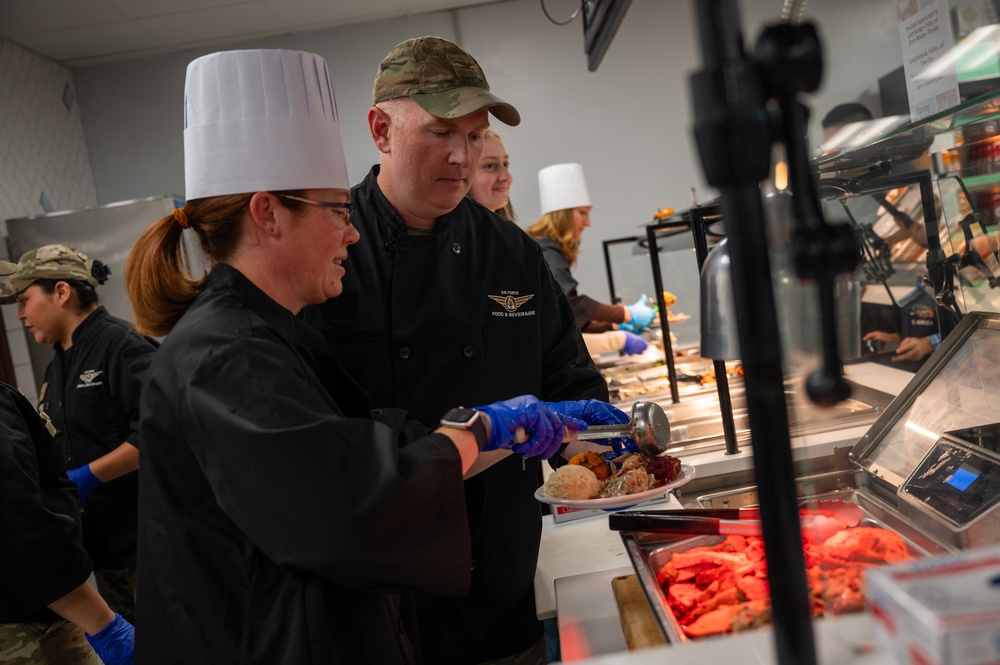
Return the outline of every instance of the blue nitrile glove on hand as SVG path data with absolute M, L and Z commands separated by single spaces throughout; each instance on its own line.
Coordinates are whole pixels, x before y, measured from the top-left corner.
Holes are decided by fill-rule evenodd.
M 120 615 L 116 613 L 114 619 L 103 629 L 95 635 L 86 634 L 87 640 L 105 665 L 134 665 L 134 627 Z
M 642 332 L 646 328 L 653 322 L 655 316 L 654 312 L 647 304 L 647 298 L 646 294 L 642 294 L 638 300 L 633 304 L 627 307 L 631 315 L 631 321 L 627 323 L 623 323 L 619 327 L 634 333 Z
M 550 403 L 544 403 L 547 408 L 563 417 L 585 423 L 585 427 L 572 427 L 568 425 L 569 429 L 580 431 L 587 429 L 587 425 L 601 425 L 624 424 L 630 422 L 630 416 L 614 406 L 598 400 L 581 400 Z M 610 446 L 618 456 L 630 452 L 638 452 L 638 447 L 635 441 L 629 438 L 600 439 Z
M 638 354 L 644 352 L 648 346 L 647 342 L 641 337 L 633 332 L 623 331 L 625 336 L 625 343 L 622 349 L 623 353 L 630 355 Z
M 548 409 L 546 405 L 533 396 L 525 395 L 484 406 L 474 408 L 489 415 L 492 426 L 489 440 L 482 450 L 486 451 L 507 448 L 520 455 L 527 457 L 537 456 L 547 459 L 553 456 L 562 444 L 564 425 L 575 429 L 586 428 L 585 423 L 562 417 Z M 518 442 L 518 434 L 528 437 L 526 441 Z
M 99 479 L 92 473 L 89 463 L 87 465 L 74 469 L 67 470 L 67 476 L 78 486 L 79 500 L 80 505 L 84 504 L 92 491 L 105 483 Z

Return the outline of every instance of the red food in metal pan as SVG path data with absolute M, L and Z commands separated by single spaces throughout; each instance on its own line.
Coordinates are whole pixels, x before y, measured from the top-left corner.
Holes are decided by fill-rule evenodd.
M 771 623 L 770 604 L 763 540 L 755 536 L 730 535 L 722 543 L 672 553 L 670 560 L 659 569 L 657 579 L 664 591 L 667 603 L 685 634 L 690 638 L 742 631 Z M 910 559 L 911 555 L 905 541 L 893 531 L 878 527 L 858 526 L 839 530 L 821 542 L 805 539 L 803 543 L 814 616 L 836 615 L 863 609 L 864 593 L 863 581 L 865 568 Z

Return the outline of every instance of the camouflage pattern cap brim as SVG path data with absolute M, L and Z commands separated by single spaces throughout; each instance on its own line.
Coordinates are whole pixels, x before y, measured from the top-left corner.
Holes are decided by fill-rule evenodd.
M 511 105 L 503 101 L 488 91 L 477 87 L 451 89 L 444 92 L 424 94 L 416 94 L 411 97 L 418 105 L 432 115 L 439 118 L 450 119 L 460 118 L 487 108 L 500 121 L 510 126 L 517 126 L 520 122 L 520 116 L 517 110 Z
M 0 304 L 9 304 L 15 301 L 16 297 L 16 292 L 5 278 L 0 281 Z M 17 264 L 5 261 L 0 261 L 0 276 L 4 276 L 9 275 L 16 271 Z
M 0 283 L 0 305 L 5 304 L 10 304 L 16 301 L 16 296 L 17 292 L 7 279 L 3 279 Z

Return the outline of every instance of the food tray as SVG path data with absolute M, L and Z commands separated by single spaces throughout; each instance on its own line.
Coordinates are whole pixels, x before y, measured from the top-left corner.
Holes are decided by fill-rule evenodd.
M 692 639 L 686 636 L 666 601 L 666 595 L 657 580 L 657 573 L 675 552 L 683 552 L 695 547 L 715 545 L 725 540 L 725 536 L 700 536 L 690 537 L 644 532 L 631 532 L 621 531 L 620 535 L 652 611 L 669 642 L 676 645 L 692 643 Z M 853 502 L 861 507 L 865 515 L 859 526 L 876 526 L 894 531 L 904 540 L 914 556 L 920 558 L 947 552 L 948 548 L 940 543 L 928 539 L 917 526 L 890 510 L 878 500 L 870 497 L 858 490 L 851 489 L 824 495 L 818 495 L 804 501 L 836 498 Z

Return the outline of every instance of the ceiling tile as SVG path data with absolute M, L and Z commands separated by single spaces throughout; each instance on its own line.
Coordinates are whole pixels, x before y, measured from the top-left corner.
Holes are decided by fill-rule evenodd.
M 404 0 L 340 0 L 333 2 L 326 0 L 263 0 L 289 27 L 314 25 L 318 28 L 357 22 L 376 18 L 405 15 L 407 11 Z
M 0 0 L 0 39 L 8 39 L 44 56 L 71 67 L 142 57 L 168 51 L 228 45 L 258 38 L 425 13 L 488 3 L 494 0 Z
M 137 22 L 156 34 L 175 43 L 185 45 L 215 38 L 223 39 L 244 35 L 279 34 L 283 29 L 274 13 L 262 3 L 253 3 L 218 7 L 147 18 L 137 19 Z
M 19 42 L 24 35 L 36 33 L 119 21 L 125 18 L 121 13 L 101 0 L 0 0 L 0 35 Z
M 107 4 L 113 6 L 130 18 L 138 18 L 178 13 L 231 5 L 259 4 L 259 0 L 171 0 L 167 3 L 162 0 L 104 0 Z
M 35 34 L 23 38 L 21 44 L 29 49 L 59 62 L 70 59 L 117 53 L 123 54 L 154 47 L 168 46 L 168 41 L 155 35 L 132 21 L 119 21 L 119 22 L 73 29 L 58 30 Z

